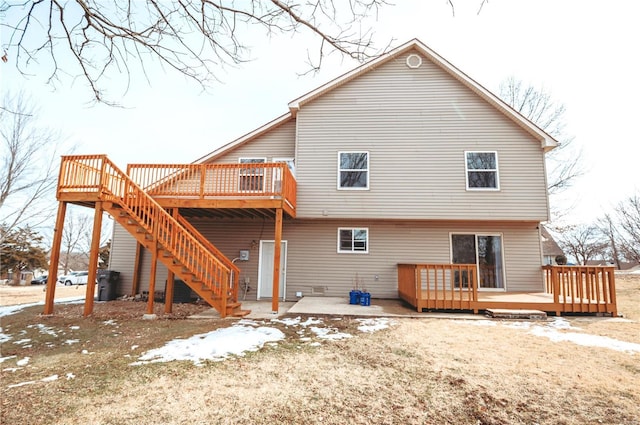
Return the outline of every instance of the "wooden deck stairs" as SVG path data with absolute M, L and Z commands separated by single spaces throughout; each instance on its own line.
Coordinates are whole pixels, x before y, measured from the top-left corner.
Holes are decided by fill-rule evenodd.
M 170 214 L 142 189 L 103 155 L 82 157 L 76 156 L 63 163 L 58 195 L 59 199 L 83 204 L 101 202 L 102 208 L 106 211 L 159 261 L 184 282 L 201 298 L 219 312 L 222 317 L 248 315 L 250 311 L 242 309 L 238 297 L 239 269 L 210 242 L 185 220 L 179 216 L 175 217 Z M 82 175 L 82 182 L 76 180 Z

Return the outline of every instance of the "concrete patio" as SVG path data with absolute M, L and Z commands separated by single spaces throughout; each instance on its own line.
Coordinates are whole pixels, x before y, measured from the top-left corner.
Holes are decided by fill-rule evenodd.
M 255 319 L 269 319 L 288 315 L 323 316 L 385 317 L 445 318 L 470 319 L 474 320 L 487 318 L 482 315 L 443 312 L 435 313 L 419 313 L 401 300 L 395 299 L 371 299 L 371 306 L 365 306 L 349 304 L 349 297 L 304 297 L 296 301 L 279 302 L 279 310 L 277 314 L 273 314 L 271 300 L 249 301 L 242 301 L 242 308 L 252 312 L 244 318 Z M 210 309 L 189 318 L 196 319 L 211 319 L 220 317 L 216 309 Z

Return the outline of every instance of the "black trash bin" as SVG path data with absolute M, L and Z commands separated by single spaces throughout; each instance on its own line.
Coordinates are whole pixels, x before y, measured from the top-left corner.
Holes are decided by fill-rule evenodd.
M 174 286 L 173 303 L 188 303 L 192 302 L 195 298 L 193 295 L 192 289 L 183 281 L 179 279 L 174 279 Z
M 98 301 L 109 301 L 117 299 L 117 287 L 119 280 L 120 273 L 116 271 L 110 270 L 98 270 Z

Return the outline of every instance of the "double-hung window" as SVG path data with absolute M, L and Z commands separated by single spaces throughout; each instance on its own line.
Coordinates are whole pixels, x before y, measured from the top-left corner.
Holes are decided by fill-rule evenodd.
M 338 253 L 368 253 L 369 244 L 368 243 L 368 228 L 338 228 Z
M 264 168 L 253 165 L 256 164 L 266 163 L 266 158 L 239 158 L 239 164 L 249 164 L 246 168 L 240 168 L 239 173 L 239 179 L 238 183 L 240 192 L 260 192 L 264 191 Z
M 499 190 L 498 160 L 496 151 L 466 151 L 465 156 L 466 182 L 466 186 L 468 190 Z
M 345 190 L 365 190 L 369 189 L 369 152 L 365 151 L 343 151 L 338 153 L 338 189 Z

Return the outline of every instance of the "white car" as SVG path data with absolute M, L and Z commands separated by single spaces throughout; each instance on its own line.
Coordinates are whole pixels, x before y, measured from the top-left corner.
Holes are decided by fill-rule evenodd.
M 78 271 L 62 277 L 60 279 L 64 284 L 66 286 L 74 285 L 87 284 L 88 280 L 88 271 Z

